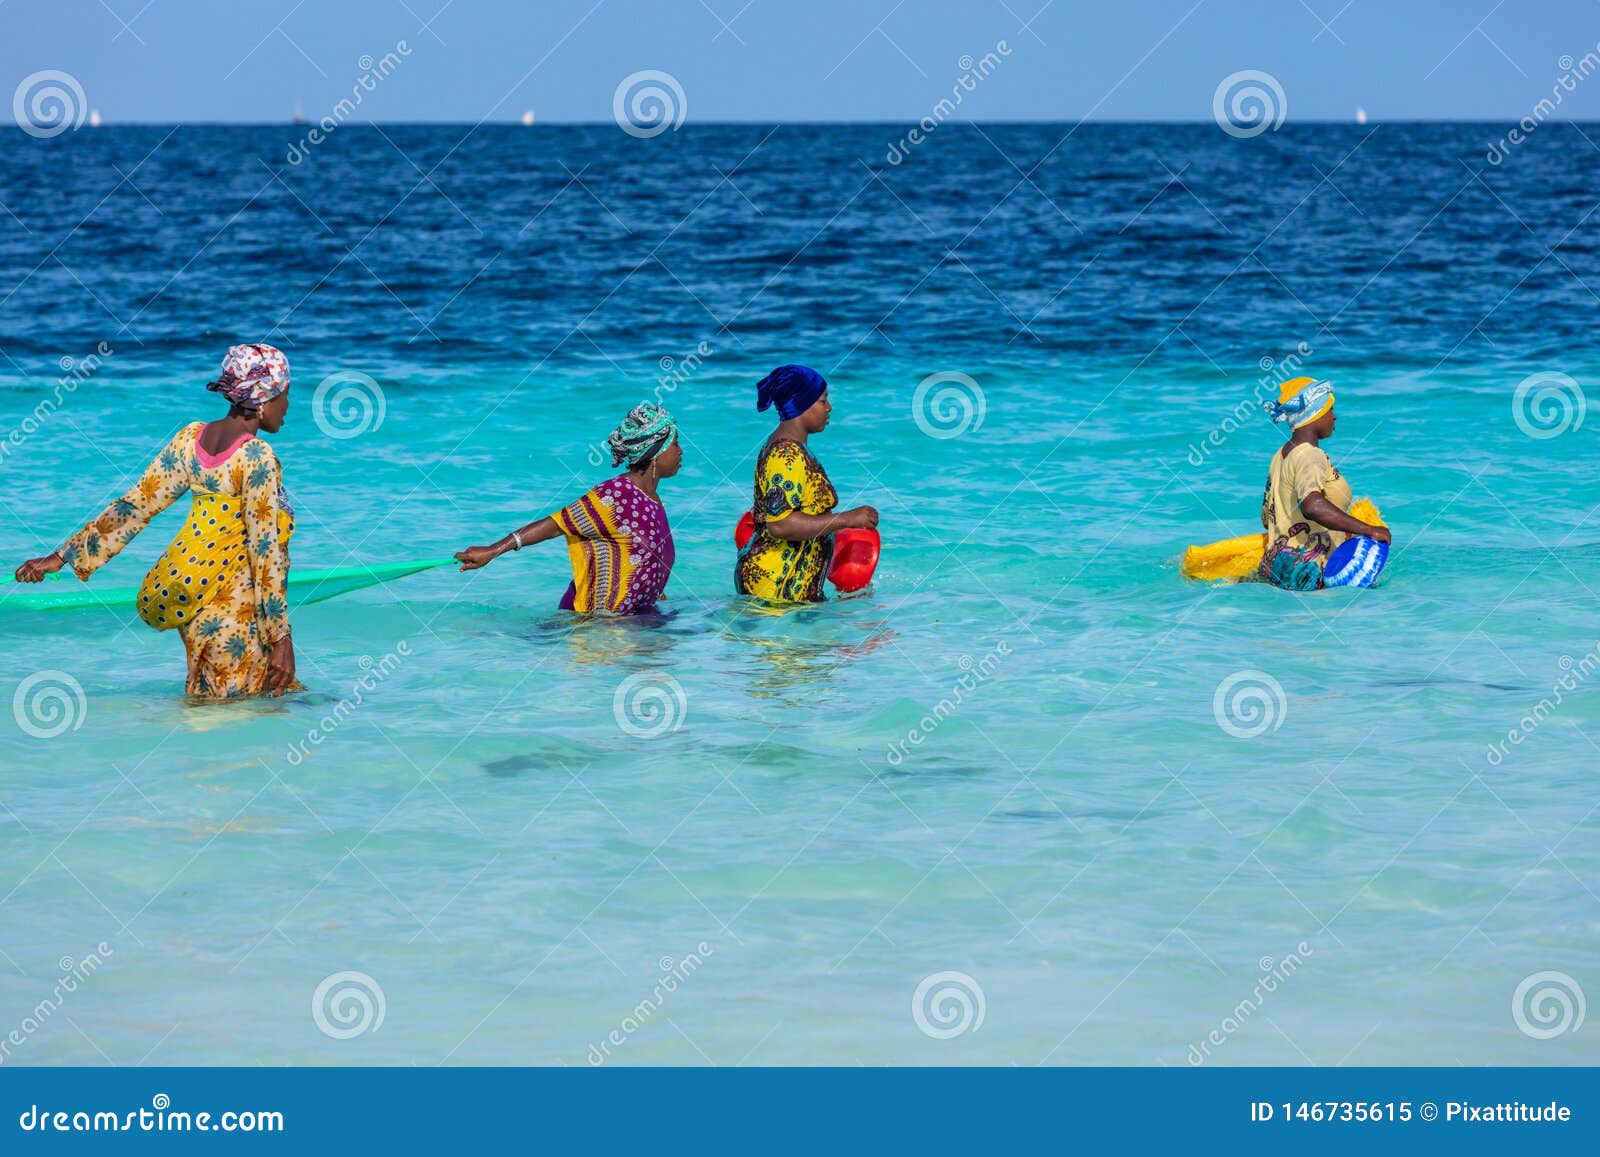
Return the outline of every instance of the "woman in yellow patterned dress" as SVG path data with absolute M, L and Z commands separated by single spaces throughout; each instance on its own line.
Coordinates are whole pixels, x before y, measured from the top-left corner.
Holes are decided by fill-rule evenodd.
M 775 603 L 810 603 L 824 600 L 823 584 L 831 558 L 833 533 L 846 528 L 876 528 L 879 512 L 867 505 L 836 514 L 837 494 L 820 462 L 809 452 L 808 436 L 821 432 L 829 423 L 831 411 L 826 382 L 819 373 L 805 366 L 789 365 L 777 368 L 758 384 L 758 411 L 776 408 L 781 420 L 759 454 L 755 473 L 752 511 L 757 528 L 736 560 L 735 581 L 739 593 Z
M 187 650 L 187 694 L 202 698 L 231 698 L 298 689 L 287 608 L 288 542 L 295 526 L 276 455 L 257 435 L 280 430 L 288 408 L 289 370 L 285 356 L 272 346 L 257 344 L 231 347 L 217 381 L 208 385 L 231 403 L 227 416 L 211 423 L 192 422 L 179 431 L 131 489 L 50 555 L 25 562 L 16 572 L 17 582 L 36 582 L 67 565 L 85 582 L 185 491 L 192 494 L 192 509 L 179 535 L 146 576 L 137 601 L 140 617 L 156 630 L 177 629 Z

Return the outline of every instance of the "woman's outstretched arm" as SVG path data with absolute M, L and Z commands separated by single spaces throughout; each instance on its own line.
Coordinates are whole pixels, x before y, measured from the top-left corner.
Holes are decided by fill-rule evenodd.
M 150 463 L 137 483 L 75 534 L 57 552 L 24 562 L 15 573 L 15 581 L 35 583 L 66 565 L 70 565 L 79 578 L 85 580 L 118 553 L 158 514 L 169 506 L 189 488 L 189 477 L 184 465 L 184 431 L 180 431 L 162 452 Z
M 548 516 L 528 524 L 490 545 L 471 547 L 456 553 L 453 557 L 462 562 L 462 572 L 480 568 L 507 552 L 562 536 L 562 532 L 554 520 Z

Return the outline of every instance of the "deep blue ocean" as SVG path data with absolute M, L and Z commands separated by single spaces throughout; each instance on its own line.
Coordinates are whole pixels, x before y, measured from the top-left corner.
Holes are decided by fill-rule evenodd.
M 1298 125 L 1240 140 L 1211 125 L 946 124 L 893 164 L 906 125 L 694 125 L 641 140 L 614 126 L 344 126 L 307 148 L 304 127 L 122 127 L 0 139 L 0 561 L 47 553 L 127 486 L 176 427 L 221 414 L 205 387 L 230 343 L 278 344 L 295 375 L 288 425 L 273 440 L 297 509 L 296 568 L 443 556 L 549 513 L 609 474 L 597 446 L 632 404 L 658 397 L 682 422 L 686 467 L 663 487 L 679 555 L 662 617 L 581 622 L 555 611 L 569 573 L 559 545 L 526 551 L 469 576 L 442 569 L 291 612 L 305 694 L 223 707 L 184 702 L 182 645 L 117 611 L 0 613 L 0 1027 L 3 1064 L 325 1064 L 1595 1064 L 1600 1036 L 1576 1019 L 1600 946 L 1600 479 L 1588 393 L 1600 385 L 1600 128 L 1548 122 L 1494 164 L 1504 125 Z M 731 537 L 770 418 L 755 411 L 755 381 L 785 361 L 811 364 L 830 380 L 834 423 L 812 443 L 846 503 L 879 507 L 885 556 L 868 593 L 778 615 L 735 596 Z M 1268 459 L 1282 440 L 1257 403 L 1295 373 L 1334 380 L 1341 423 L 1324 449 L 1393 527 L 1394 551 L 1379 587 L 1306 595 L 1181 579 L 1183 547 L 1255 530 Z M 169 513 L 94 582 L 133 587 L 177 528 Z

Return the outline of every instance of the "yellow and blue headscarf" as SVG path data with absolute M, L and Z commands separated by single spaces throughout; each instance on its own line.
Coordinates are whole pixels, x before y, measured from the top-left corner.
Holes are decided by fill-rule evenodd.
M 1296 377 L 1281 383 L 1278 402 L 1267 401 L 1263 403 L 1264 409 L 1274 422 L 1288 424 L 1292 430 L 1297 430 L 1320 419 L 1332 409 L 1335 401 L 1332 383 L 1327 380 L 1320 380 L 1309 377 Z
M 827 383 L 819 373 L 803 365 L 791 364 L 776 368 L 758 383 L 758 411 L 763 411 L 775 405 L 779 414 L 785 420 L 795 418 L 813 406 L 827 389 Z

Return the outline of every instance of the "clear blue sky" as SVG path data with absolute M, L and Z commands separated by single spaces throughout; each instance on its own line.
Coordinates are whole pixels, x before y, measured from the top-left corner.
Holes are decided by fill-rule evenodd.
M 689 120 L 915 120 L 952 89 L 964 55 L 979 57 L 1005 39 L 1013 54 L 963 102 L 959 115 L 976 119 L 1208 119 L 1217 82 L 1238 69 L 1261 69 L 1277 77 L 1288 96 L 1288 119 L 1349 119 L 1360 104 L 1375 118 L 1516 119 L 1552 92 L 1566 56 L 1580 58 L 1600 41 L 1600 2 L 1586 0 L 1251 0 L 797 0 L 5 0 L 0 0 L 0 100 L 30 73 L 55 68 L 75 76 L 107 122 L 282 121 L 297 103 L 315 120 L 351 91 L 363 55 L 379 57 L 405 39 L 412 55 L 362 103 L 356 121 L 512 120 L 531 107 L 542 122 L 608 120 L 617 81 L 639 69 L 663 69 L 682 83 Z M 1599 74 L 1566 95 L 1559 116 L 1600 119 Z

